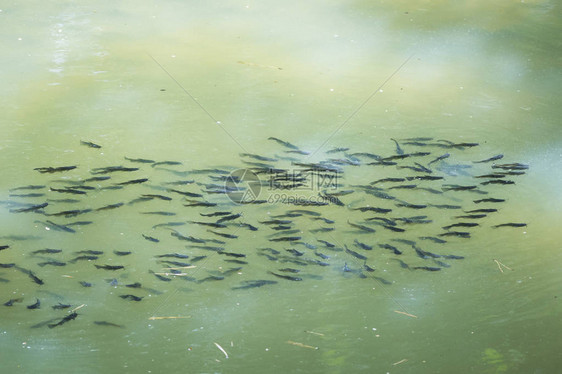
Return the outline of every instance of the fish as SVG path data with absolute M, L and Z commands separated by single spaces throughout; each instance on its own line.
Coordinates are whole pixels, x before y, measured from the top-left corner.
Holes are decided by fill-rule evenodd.
M 28 193 L 26 194 L 9 194 L 9 197 L 15 197 L 30 198 L 41 197 L 46 195 L 43 193 Z
M 367 257 L 354 251 L 349 249 L 346 245 L 344 245 L 345 249 L 346 252 L 357 258 L 361 260 L 367 260 Z
M 440 204 L 428 204 L 429 206 L 434 207 L 440 209 L 461 209 L 462 207 L 458 205 Z
M 492 226 L 495 228 L 504 227 L 524 227 L 528 225 L 525 223 L 503 223 L 505 224 L 500 224 Z
M 482 185 L 494 184 L 505 185 L 511 185 L 515 184 L 515 182 L 510 180 L 504 180 L 498 179 L 500 180 L 490 180 L 480 183 Z
M 396 260 L 395 261 L 399 262 L 399 263 L 401 267 L 402 268 L 406 269 L 410 269 L 410 266 L 406 263 L 400 259 L 393 258 L 392 260 Z
M 426 240 L 430 240 L 436 243 L 440 243 L 440 244 L 448 242 L 445 240 L 434 237 L 428 236 L 422 236 L 424 237 L 419 237 L 419 239 Z
M 488 174 L 476 176 L 473 178 L 505 178 L 506 176 L 505 174 L 493 173 L 492 174 Z
M 122 202 L 119 203 L 111 204 L 95 209 L 95 211 L 109 210 L 113 209 L 118 208 L 124 205 L 124 203 Z
M 111 270 L 117 270 L 124 269 L 125 267 L 121 265 L 99 265 L 95 264 L 94 266 L 98 269 Z
M 54 213 L 44 214 L 47 216 L 64 216 L 67 218 L 73 217 L 82 214 L 88 213 L 92 211 L 92 209 L 87 209 L 79 210 L 81 209 L 76 209 L 74 210 L 67 210 Z
M 84 260 L 88 260 L 88 261 L 92 260 L 96 260 L 100 257 L 92 255 L 91 255 L 80 255 L 82 256 L 75 257 L 75 258 L 68 261 L 68 262 L 72 263 L 76 263 L 77 261 Z
M 10 248 L 10 246 L 8 245 L 0 245 L 0 250 L 4 250 Z
M 40 305 L 41 305 L 40 301 L 37 297 L 36 299 L 36 302 L 33 304 L 27 306 L 27 309 L 40 309 Z
M 52 308 L 56 310 L 61 309 L 66 309 L 71 307 L 73 305 L 67 304 L 63 304 L 59 302 L 57 305 L 52 306 Z
M 87 146 L 91 148 L 96 148 L 98 149 L 103 147 L 99 145 L 89 141 L 86 141 L 80 140 L 80 144 L 83 145 Z
M 265 161 L 274 162 L 278 160 L 276 159 L 262 156 L 254 154 L 244 153 L 240 153 L 240 156 L 252 158 L 261 161 Z
M 182 162 L 176 161 L 161 161 L 159 162 L 155 162 L 150 166 L 154 167 L 163 165 L 166 166 L 171 166 L 182 165 Z
M 420 270 L 432 271 L 432 272 L 436 271 L 440 271 L 442 269 L 438 267 L 420 266 L 415 266 L 417 267 L 413 267 L 413 269 Z
M 360 242 L 356 239 L 355 238 L 354 243 L 355 245 L 360 248 L 366 250 L 372 250 L 373 248 L 373 247 L 361 242 Z
M 95 250 L 80 250 L 82 251 L 77 251 L 74 253 L 80 254 L 97 255 L 101 255 L 105 252 L 101 251 Z
M 141 214 L 152 215 L 170 216 L 173 216 L 177 214 L 173 212 L 161 211 L 151 211 L 149 212 L 141 212 Z
M 440 236 L 455 236 L 463 238 L 468 238 L 470 237 L 470 233 L 468 232 L 461 232 L 455 231 L 452 231 L 444 233 L 437 235 Z
M 93 284 L 85 281 L 80 281 L 79 283 L 84 287 L 92 287 Z
M 487 159 L 482 160 L 478 161 L 473 161 L 473 163 L 485 163 L 498 160 L 503 158 L 504 156 L 503 154 L 500 154 L 493 156 Z
M 225 228 L 226 226 L 226 225 L 219 223 L 213 223 L 197 221 L 188 221 L 186 222 L 196 224 L 198 225 L 207 226 L 215 228 Z
M 222 211 L 224 212 L 216 212 L 207 214 L 201 213 L 199 214 L 202 216 L 208 217 L 223 216 L 230 215 L 233 213 L 231 212 L 226 212 Z
M 60 253 L 63 251 L 60 249 L 55 249 L 45 248 L 47 249 L 36 250 L 30 253 L 35 254 L 51 254 Z
M 13 306 L 13 303 L 18 302 L 16 303 L 21 303 L 23 300 L 23 298 L 14 298 L 16 299 L 11 299 L 3 304 L 5 306 Z
M 37 284 L 42 285 L 44 284 L 44 281 L 36 276 L 31 270 L 23 268 L 16 266 L 16 269 L 27 275 L 31 278 L 31 280 Z
M 440 161 L 449 157 L 450 157 L 450 154 L 448 153 L 446 153 L 438 157 L 431 161 L 427 164 L 428 166 L 432 164 L 433 163 Z
M 427 208 L 427 205 L 421 204 L 413 204 L 402 201 L 403 202 L 396 203 L 395 205 L 399 207 L 404 207 L 414 209 L 422 209 Z
M 121 325 L 106 321 L 94 321 L 93 323 L 100 326 L 114 327 L 121 328 L 125 328 L 125 326 Z
M 281 274 L 276 273 L 269 271 L 268 272 L 268 273 L 277 277 L 280 278 L 293 281 L 302 281 L 302 278 L 298 277 Z
M 16 213 L 33 212 L 37 211 L 48 206 L 50 204 L 46 202 L 45 203 L 34 205 L 27 207 L 16 209 L 11 209 L 10 212 L 12 213 Z
M 143 238 L 149 241 L 157 243 L 161 241 L 160 240 L 156 238 L 142 234 Z
M 401 155 L 405 154 L 404 153 L 404 152 L 397 141 L 395 139 L 391 138 L 391 140 L 395 143 L 396 147 L 396 154 Z
M 123 185 L 140 184 L 146 182 L 150 179 L 147 178 L 142 178 L 138 179 L 135 179 L 119 183 L 116 184 L 118 185 Z
M 50 187 L 49 190 L 54 192 L 63 193 L 78 194 L 82 195 L 86 195 L 87 193 L 84 191 L 79 190 L 71 188 L 64 188 L 60 189 L 52 187 Z
M 359 207 L 361 208 L 356 208 L 351 210 L 358 210 L 362 212 L 366 212 L 370 211 L 378 213 L 387 213 L 392 211 L 392 209 L 383 208 L 373 207 Z
M 149 270 L 149 273 L 153 274 L 155 277 L 162 281 L 170 282 L 172 279 L 167 277 L 161 276 L 163 275 L 158 274 L 151 270 Z
M 133 252 L 129 251 L 117 251 L 115 250 L 112 252 L 118 256 L 124 256 L 129 255 Z
M 225 233 L 218 232 L 211 230 L 207 230 L 207 232 L 210 232 L 216 235 L 227 238 L 231 239 L 235 239 L 239 237 L 236 235 Z
M 42 262 L 37 264 L 38 266 L 43 267 L 47 265 L 58 266 L 64 266 L 67 264 L 64 262 L 52 260 L 44 262 Z
M 156 194 L 144 194 L 140 196 L 143 198 L 158 199 L 166 201 L 170 201 L 173 199 L 167 196 Z
M 22 186 L 10 189 L 9 190 L 10 192 L 14 191 L 27 190 L 37 190 L 42 189 L 46 187 L 45 185 L 28 185 L 26 186 Z
M 468 219 L 477 219 L 487 217 L 487 215 L 485 214 L 470 214 L 467 216 L 455 216 L 455 218 Z
M 180 258 L 185 259 L 189 258 L 189 256 L 184 254 L 174 253 L 167 253 L 169 254 L 158 255 L 154 257 L 163 258 L 167 257 L 170 258 Z
M 51 173 L 67 171 L 72 170 L 77 168 L 78 167 L 74 165 L 72 166 L 50 167 L 40 167 L 32 169 L 40 172 L 41 173 Z
M 509 164 L 498 164 L 492 165 L 493 170 L 494 169 L 511 170 L 525 170 L 529 168 L 529 165 L 518 163 L 513 163 Z
M 98 174 L 104 174 L 116 172 L 129 172 L 138 171 L 139 169 L 140 168 L 135 168 L 119 166 L 107 166 L 109 167 L 95 168 L 90 170 L 90 173 L 95 175 Z
M 441 227 L 444 228 L 442 229 L 449 230 L 450 228 L 457 227 L 472 227 L 479 226 L 479 224 L 478 223 L 474 223 L 460 222 L 461 223 L 457 223 Z
M 127 300 L 135 301 L 138 302 L 142 300 L 144 298 L 142 297 L 137 296 L 130 294 L 125 294 L 123 295 L 119 295 L 120 298 Z
M 297 150 L 300 149 L 296 146 L 290 143 L 274 137 L 269 137 L 268 140 L 271 140 L 276 142 L 279 144 L 291 149 Z
M 138 158 L 133 158 L 123 157 L 128 161 L 138 163 L 148 163 L 152 164 L 156 162 L 154 160 Z
M 178 189 L 168 189 L 169 192 L 172 192 L 180 194 L 185 196 L 192 197 L 203 197 L 203 195 L 196 193 L 189 192 L 177 190 Z M 170 199 L 171 201 L 171 198 Z
M 235 287 L 230 288 L 234 290 L 245 289 L 256 288 L 261 287 L 265 285 L 270 285 L 279 283 L 277 281 L 267 280 L 247 280 L 242 282 L 242 285 Z
M 301 237 L 299 236 L 292 236 L 288 237 L 282 237 L 269 239 L 269 241 L 275 242 L 286 241 L 296 241 L 301 240 Z
M 353 223 L 348 220 L 347 219 L 347 223 L 351 226 L 365 232 L 374 233 L 375 231 L 376 230 L 369 227 L 362 225 Z
M 225 216 L 217 220 L 216 223 L 220 224 L 221 223 L 227 221 L 235 220 L 236 219 L 242 216 L 242 214 L 233 214 L 231 215 Z
M 379 244 L 379 247 L 385 249 L 391 250 L 394 254 L 399 255 L 401 255 L 403 252 L 399 250 L 395 247 L 389 244 Z

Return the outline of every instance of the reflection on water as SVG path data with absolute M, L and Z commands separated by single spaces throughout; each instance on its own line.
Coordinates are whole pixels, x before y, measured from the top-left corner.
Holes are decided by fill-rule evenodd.
M 46 281 L 40 287 L 27 272 L 8 267 L 0 269 L 3 303 L 16 298 L 12 307 L 2 307 L 2 344 L 7 370 L 31 371 L 49 366 L 60 370 L 145 372 L 192 370 L 198 372 L 285 370 L 309 372 L 448 372 L 452 371 L 541 373 L 556 372 L 560 331 L 558 230 L 560 138 L 558 119 L 559 55 L 553 36 L 560 33 L 559 10 L 551 1 L 500 4 L 477 2 L 451 5 L 445 2 L 319 3 L 228 2 L 197 4 L 94 4 L 54 3 L 33 7 L 2 6 L 4 56 L 1 75 L 2 140 L 0 147 L 4 177 L 0 179 L 0 244 L 11 247 L 0 251 L 0 264 L 14 263 Z M 311 243 L 313 229 L 334 226 L 331 236 L 354 252 L 367 255 L 376 272 L 358 271 L 365 264 L 350 252 L 268 241 L 277 231 L 257 222 L 290 209 L 285 204 L 229 205 L 227 210 L 240 210 L 260 231 L 242 228 L 235 240 L 207 232 L 225 229 L 191 224 L 151 229 L 156 223 L 217 220 L 199 216 L 201 207 L 177 207 L 181 198 L 198 199 L 167 190 L 197 193 L 208 187 L 194 184 L 171 186 L 162 183 L 208 178 L 191 170 L 248 167 L 237 156 L 242 152 L 277 158 L 292 157 L 311 163 L 347 156 L 324 153 L 337 147 L 386 156 L 398 154 L 390 138 L 430 137 L 480 145 L 462 150 L 434 148 L 419 160 L 422 165 L 448 152 L 451 157 L 432 164 L 449 184 L 470 185 L 476 171 L 489 172 L 491 164 L 475 164 L 468 174 L 447 165 L 466 164 L 502 153 L 508 161 L 530 164 L 528 175 L 513 178 L 517 185 L 478 185 L 492 197 L 505 198 L 500 214 L 476 228 L 449 228 L 478 233 L 468 238 L 436 237 L 456 213 L 431 206 L 428 215 L 367 193 L 367 188 L 352 187 L 355 193 L 338 197 L 348 206 L 306 207 L 337 223 L 331 224 L 304 217 L 276 218 L 295 221 Z M 209 252 L 195 270 L 195 283 L 180 275 L 167 283 L 147 271 L 163 271 L 162 261 L 191 262 L 192 258 L 154 257 L 187 250 L 171 229 L 180 235 L 238 242 L 229 252 L 249 254 L 246 259 Z M 427 215 L 433 223 L 399 223 L 409 234 L 447 239 L 446 245 L 424 240 L 419 248 L 430 253 L 463 255 L 465 260 L 421 259 L 411 246 L 388 241 L 400 233 L 363 221 L 368 213 L 350 210 L 378 202 L 405 217 Z M 122 157 L 181 161 L 183 165 L 141 166 L 132 176 L 117 172 L 110 181 L 88 182 L 98 189 L 84 196 L 46 190 L 81 186 L 70 182 L 92 177 L 91 169 L 113 165 L 136 166 Z M 367 165 L 369 158 L 356 155 L 362 166 L 344 165 L 345 184 L 364 185 L 383 178 L 425 174 L 396 166 L 417 166 L 409 160 L 394 160 L 398 165 Z M 427 202 L 436 205 L 465 205 L 481 197 L 476 192 L 394 189 L 391 181 L 380 187 L 408 203 Z M 46 212 L 95 209 L 122 202 L 123 206 L 68 217 L 9 212 L 50 199 Z M 269 246 L 288 259 L 302 257 L 329 262 L 331 266 L 276 264 L 254 249 Z M 80 307 L 77 318 L 54 328 L 32 326 L 42 322 L 58 323 L 68 312 L 50 308 L 59 303 Z M 395 253 L 379 244 L 389 244 L 407 253 L 409 266 L 442 266 L 440 272 L 402 269 Z M 86 250 L 105 252 L 98 260 L 80 260 L 65 266 L 37 264 L 53 261 L 68 262 Z M 284 139 L 315 155 L 288 154 L 268 136 Z M 77 165 L 78 169 L 60 174 L 39 174 L 34 167 Z M 279 282 L 249 289 L 231 290 L 257 279 Z M 172 202 L 156 198 L 131 205 L 125 204 L 143 195 L 172 196 Z M 126 185 L 118 190 L 100 188 L 145 177 L 150 182 Z M 506 222 L 526 222 L 528 228 L 490 227 Z M 43 190 L 8 191 L 25 185 L 46 185 Z M 350 226 L 346 220 L 377 230 L 373 235 Z M 304 279 L 294 282 L 268 274 L 267 270 Z M 278 272 L 279 267 L 306 267 L 301 273 Z M 405 153 L 425 151 L 427 147 L 403 145 Z M 96 269 L 93 264 L 126 266 L 120 270 Z M 63 249 L 62 254 L 30 253 L 47 248 Z M 84 221 L 67 227 L 77 232 L 56 231 L 58 225 Z M 101 144 L 100 150 L 80 145 L 81 140 Z M 139 302 L 118 297 L 127 293 L 144 298 Z M 209 199 L 228 203 L 224 195 L 212 194 Z M 36 198 L 9 196 L 45 192 Z M 148 320 L 154 315 L 185 318 Z M 42 308 L 27 310 L 38 298 Z M 291 160 L 281 160 L 280 167 L 291 167 Z M 362 250 L 355 241 L 375 247 Z M 139 281 L 143 289 L 125 287 Z M 285 249 L 307 253 L 297 257 Z M 141 235 L 161 240 L 156 244 Z

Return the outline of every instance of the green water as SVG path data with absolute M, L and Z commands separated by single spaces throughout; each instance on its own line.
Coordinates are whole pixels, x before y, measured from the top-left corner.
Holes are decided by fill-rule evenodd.
M 438 272 L 404 270 L 381 248 L 369 253 L 369 262 L 390 285 L 340 271 L 344 262 L 357 269 L 362 263 L 340 252 L 330 252 L 332 266 L 307 269 L 303 282 L 285 281 L 266 274 L 281 267 L 256 254 L 255 248 L 269 246 L 267 229 L 241 231 L 233 251 L 248 253 L 244 269 L 222 281 L 195 283 L 178 278 L 162 283 L 147 271 L 162 269 L 154 255 L 185 250 L 167 231 L 152 230 L 154 223 L 201 219 L 198 209 L 181 207 L 178 195 L 172 202 L 158 201 L 83 215 L 94 224 L 77 228 L 75 235 L 45 230 L 40 214 L 13 214 L 5 203 L 0 208 L 0 245 L 11 245 L 0 253 L 0 263 L 13 263 L 32 270 L 46 281 L 41 287 L 15 269 L 0 269 L 0 301 L 22 297 L 24 302 L 0 308 L 0 357 L 3 372 L 122 373 L 152 372 L 227 373 L 299 372 L 306 373 L 558 373 L 562 363 L 558 355 L 562 345 L 560 249 L 562 132 L 560 128 L 560 5 L 556 2 L 534 1 L 500 3 L 404 1 L 287 2 L 219 1 L 195 2 L 12 2 L 1 4 L 0 135 L 0 200 L 41 203 L 43 198 L 12 198 L 8 189 L 33 184 L 62 187 L 61 178 L 88 179 L 90 168 L 127 164 L 123 157 L 183 161 L 176 171 L 241 166 L 239 152 L 281 156 L 283 148 L 266 139 L 273 135 L 314 153 L 306 162 L 320 162 L 334 146 L 391 156 L 396 149 L 390 138 L 431 137 L 459 142 L 478 142 L 480 146 L 453 153 L 457 162 L 479 160 L 501 153 L 507 161 L 531 165 L 526 175 L 517 177 L 515 186 L 488 186 L 495 196 L 507 199 L 498 218 L 491 219 L 469 239 L 451 238 L 445 246 L 427 244 L 424 249 L 467 257 Z M 378 227 L 374 237 L 352 231 L 345 221 L 357 222 L 362 216 L 345 208 L 331 206 L 314 209 L 338 223 L 329 241 L 352 243 L 355 238 L 374 244 L 393 237 Z M 61 247 L 63 254 L 48 257 L 68 261 L 80 250 L 103 250 L 106 254 L 95 264 L 124 264 L 125 271 L 101 271 L 86 261 L 64 267 L 36 266 L 49 256 L 31 257 L 31 250 Z M 92 192 L 77 205 L 82 209 L 129 201 L 141 195 L 163 193 L 142 184 L 121 190 Z M 392 168 L 346 167 L 346 184 L 365 183 L 395 174 Z M 230 203 L 225 210 L 242 211 L 246 220 L 253 223 L 292 208 L 281 204 L 238 207 Z M 50 308 L 60 301 L 82 306 L 76 319 L 54 329 L 31 327 L 66 314 Z M 222 257 L 211 254 L 191 272 L 197 279 L 238 265 L 225 265 Z M 149 177 L 152 187 L 169 180 L 194 179 L 144 165 L 134 178 Z M 433 235 L 451 213 L 432 208 L 433 226 L 411 229 L 422 235 Z M 249 278 L 277 280 L 278 284 L 247 290 L 231 290 Z M 78 165 L 77 170 L 62 174 L 39 174 L 34 167 Z M 183 235 L 208 236 L 204 228 L 177 227 Z M 179 215 L 159 218 L 138 212 L 170 209 Z M 492 229 L 491 224 L 526 221 L 528 227 Z M 355 208 L 366 203 L 364 194 L 341 199 Z M 480 195 L 448 193 L 463 205 Z M 145 297 L 139 303 L 118 298 L 125 292 Z M 142 282 L 143 290 L 124 290 L 122 284 Z M 101 150 L 80 146 L 80 139 L 99 143 Z M 187 319 L 148 320 L 151 316 L 183 316 Z M 57 203 L 53 211 L 76 208 L 73 204 Z M 160 244 L 144 240 L 140 233 L 161 238 Z M 125 327 L 97 326 L 93 321 L 108 321 Z M 134 177 L 116 173 L 112 178 L 119 183 Z M 449 177 L 448 183 L 467 184 L 469 179 Z M 303 231 L 317 227 L 298 217 Z M 113 250 L 134 252 L 132 256 L 114 257 Z M 42 309 L 26 310 L 39 297 Z M 113 288 L 105 281 L 116 277 L 121 285 Z M 494 259 L 514 270 L 500 271 Z M 400 191 L 400 196 L 410 202 L 410 191 Z M 94 287 L 84 288 L 77 281 L 90 281 Z M 446 151 L 430 149 L 435 158 Z M 181 190 L 199 192 L 194 185 Z M 228 352 L 228 359 L 214 343 Z

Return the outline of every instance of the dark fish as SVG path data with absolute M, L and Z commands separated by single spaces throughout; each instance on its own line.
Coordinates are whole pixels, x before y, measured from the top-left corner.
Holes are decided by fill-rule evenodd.
M 270 225 L 272 224 L 277 225 L 290 224 L 293 222 L 290 220 L 284 220 L 274 219 L 276 220 L 262 221 L 258 221 L 259 223 L 264 224 Z
M 94 175 L 99 174 L 105 174 L 115 172 L 130 172 L 139 170 L 139 168 L 132 168 L 120 166 L 108 166 L 110 167 L 96 168 L 93 169 L 89 172 Z
M 401 267 L 405 269 L 410 269 L 409 265 L 400 259 L 393 258 L 393 260 L 398 261 Z
M 19 213 L 36 211 L 41 209 L 49 205 L 48 203 L 41 203 L 43 204 L 33 205 L 28 207 L 16 209 L 11 209 L 10 212 L 13 213 Z
M 391 140 L 395 142 L 396 146 L 396 153 L 399 155 L 403 155 L 404 153 L 404 152 L 401 148 L 399 144 L 395 139 L 391 138 Z
M 394 254 L 399 255 L 400 255 L 403 253 L 395 247 L 389 244 L 379 244 L 379 247 L 385 249 L 391 250 Z
M 78 251 L 74 253 L 85 253 L 89 255 L 85 255 L 79 256 L 69 261 L 69 262 L 74 263 L 78 261 L 79 260 L 94 260 L 98 259 L 98 255 L 105 253 L 102 251 L 86 250 L 82 250 L 84 251 Z
M 195 182 L 194 180 L 177 180 L 179 181 L 175 181 L 163 183 L 166 185 L 184 185 L 191 184 Z
M 125 287 L 132 288 L 139 288 L 143 285 L 140 284 L 142 283 L 137 282 L 130 284 L 126 284 Z
M 417 266 L 412 268 L 418 270 L 435 271 L 439 271 L 442 269 L 438 267 L 435 267 L 421 266 Z
M 35 254 L 51 254 L 63 252 L 62 251 L 61 249 L 53 249 L 47 248 L 45 249 L 37 250 L 30 253 Z
M 219 251 L 218 253 L 224 255 L 232 257 L 241 258 L 247 257 L 246 256 L 245 254 L 230 252 L 223 251 Z
M 433 204 L 427 204 L 430 206 L 440 209 L 461 209 L 462 207 L 457 205 L 453 205 L 443 204 L 439 205 Z
M 440 244 L 448 242 L 445 240 L 434 237 L 429 236 L 425 236 L 423 237 L 419 237 L 419 239 L 426 240 L 430 240 L 436 243 L 440 243 Z
M 298 277 L 291 276 L 287 275 L 279 274 L 269 271 L 268 272 L 268 273 L 273 275 L 279 278 L 280 278 L 293 281 L 302 281 L 302 278 Z
M 15 302 L 20 303 L 23 301 L 23 298 L 14 298 L 16 299 L 11 299 L 3 304 L 5 306 L 13 306 L 14 301 Z
M 64 266 L 67 264 L 64 262 L 52 260 L 50 261 L 42 262 L 37 264 L 38 266 L 43 267 L 47 265 L 58 266 Z
M 524 227 L 528 225 L 525 223 L 503 223 L 505 224 L 500 224 L 492 226 L 495 228 L 504 227 Z
M 360 230 L 366 232 L 374 233 L 375 231 L 375 230 L 369 227 L 362 225 L 353 223 L 348 220 L 347 223 L 351 226 Z
M 222 222 L 234 220 L 242 216 L 242 214 L 233 214 L 221 218 L 216 221 L 216 223 L 222 223 Z
M 286 251 L 296 256 L 303 256 L 304 254 L 304 252 L 301 252 L 295 249 L 291 248 L 292 249 L 286 249 Z
M 40 300 L 38 299 L 36 299 L 36 303 L 32 304 L 27 306 L 27 309 L 39 309 L 40 307 Z
M 40 172 L 41 173 L 50 173 L 66 171 L 72 170 L 77 168 L 77 166 L 64 166 L 60 167 L 44 167 L 34 168 L 34 170 L 36 170 Z
M 374 272 L 375 270 L 375 268 L 370 267 L 370 266 L 365 263 L 364 262 L 363 266 L 366 271 L 370 272 Z
M 367 257 L 358 253 L 354 251 L 349 249 L 345 244 L 345 251 L 355 257 L 361 260 L 367 260 Z
M 28 198 L 32 198 L 45 196 L 45 194 L 43 193 L 28 193 L 26 194 L 9 194 L 9 197 L 13 197 Z
M 102 148 L 101 146 L 92 142 L 80 140 L 80 144 L 83 145 L 93 148 L 98 148 L 96 149 Z
M 141 212 L 141 214 L 154 215 L 171 216 L 173 216 L 177 214 L 173 212 L 159 211 L 152 211 L 150 212 Z
M 349 148 L 337 147 L 339 148 L 334 148 L 325 152 L 328 154 L 329 154 L 341 152 L 345 152 L 349 150 Z
M 270 239 L 268 240 L 274 242 L 287 241 L 296 241 L 301 240 L 301 239 L 300 235 L 299 237 L 294 236 L 292 237 L 282 237 Z
M 81 254 L 96 255 L 100 255 L 104 253 L 103 251 L 91 250 L 80 250 L 82 251 L 77 251 L 74 253 Z
M 403 178 L 385 178 L 381 179 L 371 182 L 370 185 L 374 185 L 378 183 L 391 182 L 403 182 L 406 180 Z
M 240 289 L 245 289 L 261 287 L 265 285 L 276 284 L 277 282 L 278 281 L 266 280 L 245 280 L 247 281 L 243 281 L 241 286 L 234 287 L 232 288 L 233 290 Z
M 356 208 L 352 210 L 358 210 L 362 212 L 372 211 L 378 213 L 387 213 L 392 211 L 392 209 L 381 208 L 375 207 L 359 207 L 361 208 Z
M 188 221 L 186 222 L 196 224 L 198 225 L 207 226 L 215 228 L 225 228 L 226 226 L 226 225 L 218 223 L 213 223 L 197 221 Z
M 492 169 L 513 170 L 524 170 L 529 168 L 529 166 L 525 164 L 517 163 L 513 163 L 509 164 L 500 164 L 492 165 Z
M 60 309 L 64 309 L 69 308 L 73 305 L 67 304 L 63 304 L 59 302 L 57 305 L 52 306 L 52 308 L 56 310 Z
M 464 257 L 463 256 L 451 255 L 442 255 L 443 258 L 448 259 L 453 259 L 457 260 L 464 259 Z
M 388 190 L 395 189 L 414 189 L 418 186 L 416 185 L 399 185 L 397 186 L 393 186 L 389 188 L 388 189 Z
M 455 231 L 451 231 L 449 232 L 440 234 L 437 236 L 455 236 L 464 238 L 468 238 L 470 237 L 470 233 L 468 232 L 461 232 Z
M 110 176 L 96 176 L 98 177 L 93 177 L 85 179 L 84 182 L 94 182 L 103 181 L 107 180 L 111 178 Z
M 448 153 L 446 153 L 442 155 L 433 160 L 428 163 L 428 166 L 432 164 L 433 163 L 440 161 L 449 157 L 450 157 L 450 154 Z
M 116 324 L 111 322 L 103 321 L 94 321 L 94 324 L 101 326 L 114 327 L 120 328 L 124 328 L 124 326 L 122 325 Z
M 366 250 L 372 250 L 373 248 L 373 247 L 361 242 L 360 242 L 356 239 L 355 238 L 354 243 L 355 245 L 360 248 Z
M 477 223 L 473 223 L 459 222 L 461 223 L 457 223 L 442 227 L 443 229 L 448 230 L 453 227 L 472 227 L 479 226 L 479 224 Z
M 474 185 L 466 186 L 459 185 L 453 184 L 443 184 L 442 186 L 442 190 L 445 191 L 458 191 L 473 190 L 477 188 L 478 187 Z
M 49 190 L 54 192 L 63 193 L 78 194 L 85 195 L 86 193 L 85 191 L 69 188 L 58 189 L 56 188 L 50 187 Z
M 44 284 L 43 280 L 42 280 L 35 275 L 31 270 L 19 267 L 20 266 L 15 266 L 16 269 L 23 273 L 27 275 L 36 283 L 40 285 L 42 285 Z
M 235 259 L 225 259 L 224 261 L 226 262 L 240 264 L 248 264 L 248 262 L 246 261 Z
M 161 161 L 159 162 L 154 162 L 151 166 L 153 167 L 162 165 L 169 166 L 182 165 L 182 162 L 176 161 Z
M 121 203 L 112 204 L 108 205 L 95 209 L 97 211 L 108 210 L 118 208 L 124 205 L 124 203 L 120 202 Z
M 140 196 L 143 198 L 158 199 L 166 201 L 169 201 L 173 199 L 171 198 L 163 195 L 155 194 L 144 194 Z
M 153 242 L 158 243 L 160 240 L 156 238 L 142 234 L 143 238 L 144 238 L 149 241 Z
M 309 230 L 311 233 L 326 232 L 332 231 L 336 229 L 332 227 L 325 228 L 327 227 L 322 227 L 320 228 Z
M 230 215 L 233 213 L 231 212 L 213 212 L 215 213 L 203 214 L 205 213 L 200 213 L 201 216 L 209 217 L 222 216 Z
M 427 175 L 423 175 L 421 176 L 405 177 L 405 179 L 409 181 L 414 180 L 428 180 L 432 181 L 437 180 L 441 180 L 445 178 L 441 176 L 433 176 Z
M 168 223 L 163 223 L 152 226 L 153 229 L 160 227 L 173 227 L 182 226 L 186 224 L 186 222 L 166 222 Z
M 316 220 L 320 220 L 328 224 L 332 224 L 336 222 L 335 221 L 327 219 L 328 218 L 320 217 L 314 217 L 310 219 Z
M 208 281 L 218 281 L 226 279 L 224 278 L 226 277 L 222 276 L 211 275 L 207 277 L 199 280 L 198 279 L 197 283 L 200 283 Z
M 176 267 L 187 267 L 191 266 L 191 264 L 183 262 L 175 261 L 162 260 L 158 262 L 166 265 L 170 265 Z
M 268 161 L 273 162 L 277 161 L 277 159 L 266 157 L 254 154 L 244 153 L 240 153 L 240 156 L 244 157 L 248 157 L 261 161 Z
M 399 207 L 404 207 L 414 209 L 423 209 L 427 207 L 427 205 L 419 204 L 413 204 L 405 202 L 401 202 L 394 204 Z
M 268 140 L 272 140 L 277 142 L 277 143 L 282 145 L 286 147 L 291 149 L 298 150 L 298 147 L 290 143 L 279 139 L 274 137 L 269 137 Z
M 515 184 L 515 182 L 510 180 L 490 180 L 480 183 L 482 185 L 494 184 L 505 185 L 510 185 Z
M 75 319 L 78 315 L 76 312 L 72 312 L 63 318 L 58 322 L 53 324 L 48 324 L 49 329 L 50 328 L 53 328 L 61 325 L 67 322 Z
M 93 284 L 85 281 L 80 281 L 79 283 L 84 287 L 92 287 Z
M 492 174 L 488 174 L 476 176 L 473 178 L 504 178 L 507 176 L 504 174 L 494 173 Z
M 231 239 L 235 239 L 239 237 L 236 235 L 224 233 L 218 232 L 211 230 L 207 230 L 207 231 L 219 236 Z
M 125 294 L 123 295 L 119 295 L 120 298 L 127 300 L 129 300 L 138 302 L 142 300 L 143 298 L 144 297 L 140 297 L 130 294 Z
M 120 265 L 96 265 L 98 264 L 94 265 L 97 269 L 112 270 L 117 270 L 124 269 L 124 266 Z
M 192 197 L 203 197 L 203 195 L 196 193 L 189 192 L 177 190 L 175 189 L 168 189 L 169 192 L 174 192 L 185 196 Z
M 9 190 L 10 192 L 14 191 L 25 190 L 35 190 L 42 189 L 46 187 L 45 185 L 26 185 L 28 186 L 24 186 L 13 188 Z
M 398 242 L 409 245 L 415 245 L 416 243 L 415 241 L 404 239 L 390 239 L 393 241 Z
M 470 214 L 472 215 L 467 215 L 455 216 L 455 218 L 460 219 L 478 219 L 483 218 L 487 216 L 486 214 Z
M 16 264 L 14 263 L 0 263 L 0 268 L 12 268 L 16 266 Z
M 117 250 L 114 251 L 112 252 L 118 256 L 122 256 L 129 255 L 133 252 L 129 251 L 115 251 Z
M 138 158 L 138 159 L 133 158 L 123 157 L 127 160 L 131 162 L 142 163 L 151 163 L 151 164 L 155 162 L 154 160 Z
M 167 277 L 161 276 L 163 275 L 158 274 L 151 270 L 149 270 L 149 273 L 153 274 L 155 277 L 162 281 L 170 282 L 172 279 Z
M 473 163 L 485 163 L 498 160 L 503 158 L 504 157 L 503 154 L 500 154 L 493 156 L 487 159 L 486 159 L 479 161 L 473 161 Z
M 387 285 L 391 285 L 393 282 L 387 280 L 381 277 L 379 277 L 373 276 L 373 278 L 377 280 L 381 283 Z
M 118 185 L 125 185 L 136 184 L 140 184 L 145 182 L 148 181 L 148 178 L 139 178 L 141 179 L 136 179 L 123 182 L 119 183 L 116 184 Z
M 55 213 L 45 214 L 47 216 L 64 216 L 67 218 L 76 216 L 80 214 L 84 214 L 92 211 L 92 209 L 85 209 L 83 210 L 77 209 L 73 210 L 67 210 Z
M 170 258 L 180 258 L 185 259 L 189 258 L 189 256 L 184 254 L 174 253 L 170 253 L 168 254 L 158 255 L 154 257 L 163 258 L 167 257 Z
M 1 245 L 0 248 L 0 250 L 4 250 L 10 248 L 10 246 L 8 245 Z

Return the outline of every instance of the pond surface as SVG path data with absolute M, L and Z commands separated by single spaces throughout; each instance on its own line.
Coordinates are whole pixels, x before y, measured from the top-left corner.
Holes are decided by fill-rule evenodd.
M 0 356 L 5 372 L 159 373 L 164 372 L 225 373 L 301 372 L 306 373 L 557 373 L 562 363 L 561 282 L 562 162 L 560 6 L 555 1 L 535 1 L 496 3 L 482 1 L 448 2 L 409 1 L 279 2 L 228 1 L 184 2 L 70 2 L 4 3 L 0 10 L 2 55 L 0 117 L 0 248 L 0 302 L 13 305 L 0 307 Z M 68 170 L 38 169 L 74 166 Z

